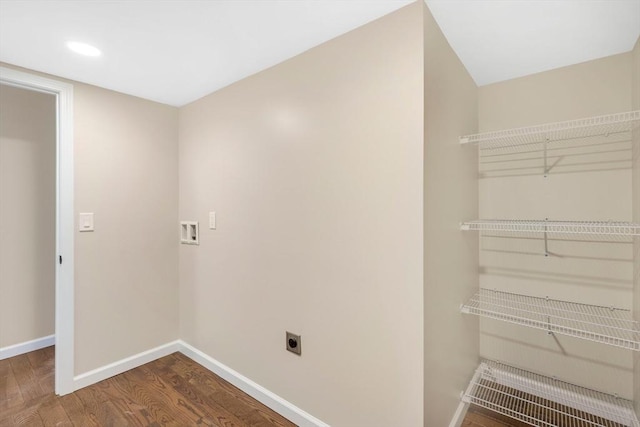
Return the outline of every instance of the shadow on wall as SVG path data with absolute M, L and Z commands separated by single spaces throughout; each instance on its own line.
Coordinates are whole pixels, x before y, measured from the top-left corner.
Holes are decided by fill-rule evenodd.
M 560 144 L 556 143 L 545 148 L 545 142 L 517 146 L 513 147 L 480 149 L 479 168 L 479 178 L 509 177 L 592 172 L 625 169 L 631 169 L 633 157 L 632 140 L 627 132 L 605 136 L 601 136 L 569 140 Z

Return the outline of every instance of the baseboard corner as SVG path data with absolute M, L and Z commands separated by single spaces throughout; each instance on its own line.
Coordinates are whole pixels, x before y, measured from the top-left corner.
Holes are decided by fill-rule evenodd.
M 179 340 L 173 341 L 128 357 L 96 369 L 87 372 L 74 377 L 74 391 L 104 380 L 150 362 L 178 351 L 180 350 L 180 344 Z
M 301 427 L 329 427 L 329 425 L 308 413 L 279 396 L 256 383 L 210 356 L 180 339 L 180 352 L 203 366 L 268 407 Z

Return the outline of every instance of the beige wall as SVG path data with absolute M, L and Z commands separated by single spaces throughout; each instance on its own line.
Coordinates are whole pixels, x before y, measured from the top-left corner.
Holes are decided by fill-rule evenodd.
M 54 334 L 55 284 L 55 215 L 56 109 L 54 96 L 4 85 L 0 85 L 0 348 L 29 341 Z
M 550 146 L 549 163 L 553 165 L 547 178 L 543 174 L 543 152 L 537 147 L 524 154 L 504 151 L 480 154 L 480 218 L 582 220 L 610 220 L 628 221 L 632 220 L 631 142 L 627 134 L 591 139 L 587 147 L 579 148 L 571 141 Z M 540 239 L 485 237 L 481 240 L 480 259 L 480 286 L 529 295 L 630 309 L 632 300 L 633 250 L 630 241 L 612 243 L 596 239 L 580 242 L 569 239 L 549 241 L 550 256 L 544 257 L 544 242 Z M 631 89 L 632 71 L 631 54 L 627 53 L 482 87 L 479 92 L 479 124 L 481 132 L 627 111 L 631 109 Z M 632 352 L 559 335 L 554 338 L 544 332 L 484 319 L 481 323 L 481 355 L 592 388 L 632 398 Z
M 81 212 L 93 212 L 95 216 L 95 232 L 83 233 L 75 232 L 75 374 L 81 374 L 178 339 L 178 166 L 178 112 L 176 108 L 53 76 L 47 76 L 57 80 L 69 82 L 74 85 L 74 138 L 75 192 L 74 199 L 76 215 Z M 0 65 L 37 74 L 43 74 L 0 63 Z
M 95 216 L 95 232 L 77 233 L 75 242 L 76 374 L 88 371 L 174 340 L 178 338 L 178 161 L 177 108 L 74 82 L 75 200 L 76 212 L 93 212 Z
M 424 7 L 424 95 L 425 113 L 424 120 L 425 144 L 424 167 L 424 271 L 425 365 L 424 426 L 439 427 L 448 425 L 460 401 L 460 393 L 465 390 L 478 364 L 479 339 L 478 320 L 475 316 L 462 316 L 458 307 L 478 290 L 478 235 L 459 232 L 459 222 L 478 217 L 477 149 L 459 145 L 459 136 L 477 132 L 477 87 L 445 39 L 428 9 Z
M 640 125 L 633 130 L 633 147 L 634 151 L 633 158 L 633 221 L 640 224 Z M 632 110 L 640 110 L 640 39 L 639 37 L 632 52 Z M 634 241 L 634 291 L 633 298 L 635 319 L 640 321 L 640 237 L 636 237 Z M 634 353 L 634 398 L 636 409 L 636 413 L 640 415 L 640 352 Z
M 423 329 L 422 224 L 423 92 L 422 3 L 416 3 L 180 109 L 180 219 L 200 221 L 200 246 L 183 246 L 180 251 L 181 337 L 189 343 L 327 423 L 338 426 L 415 426 L 423 424 Z M 285 330 L 302 334 L 302 357 L 285 352 Z M 218 230 L 207 229 L 207 212 L 217 211 Z
M 596 154 L 567 148 L 547 179 L 541 176 L 539 159 L 505 158 L 506 167 L 478 157 L 475 149 L 458 145 L 458 135 L 629 110 L 638 107 L 638 70 L 633 102 L 630 89 L 640 53 L 619 55 L 477 89 L 446 41 L 422 1 L 179 109 L 74 82 L 76 212 L 95 212 L 96 229 L 94 233 L 76 233 L 76 375 L 174 340 L 178 337 L 333 426 L 447 426 L 480 355 L 629 397 L 633 394 L 631 352 L 499 323 L 479 320 L 459 313 L 459 305 L 478 287 L 478 268 L 481 286 L 536 295 L 631 308 L 633 289 L 633 251 L 629 243 L 551 242 L 552 257 L 541 257 L 540 241 L 483 239 L 479 259 L 477 235 L 458 231 L 459 221 L 475 218 L 633 219 L 638 220 L 637 159 L 632 177 L 629 140 L 603 140 Z M 201 221 L 201 245 L 178 247 L 177 218 Z M 284 330 L 303 334 L 303 354 L 301 358 L 284 351 Z M 207 229 L 207 212 L 217 211 L 218 229 Z M 636 281 L 635 308 L 640 299 Z

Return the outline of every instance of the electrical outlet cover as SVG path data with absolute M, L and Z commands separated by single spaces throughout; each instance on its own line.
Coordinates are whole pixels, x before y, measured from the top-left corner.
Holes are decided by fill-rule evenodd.
M 286 334 L 286 349 L 294 354 L 301 355 L 301 336 L 287 331 Z

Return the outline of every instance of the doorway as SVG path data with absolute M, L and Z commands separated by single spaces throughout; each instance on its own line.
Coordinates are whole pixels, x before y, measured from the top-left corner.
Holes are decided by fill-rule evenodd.
M 52 173 L 55 179 L 54 189 L 55 193 L 55 223 L 51 245 L 55 248 L 50 266 L 55 272 L 55 334 L 55 392 L 60 396 L 74 391 L 74 355 L 73 351 L 74 315 L 73 293 L 74 289 L 73 272 L 74 253 L 73 248 L 74 213 L 73 200 L 73 88 L 70 84 L 0 66 L 0 82 L 4 87 L 39 92 L 53 97 L 55 108 L 55 164 Z
M 54 345 L 55 273 L 55 196 L 56 120 L 55 96 L 6 85 L 0 83 L 0 359 Z

